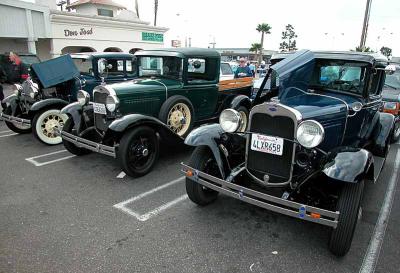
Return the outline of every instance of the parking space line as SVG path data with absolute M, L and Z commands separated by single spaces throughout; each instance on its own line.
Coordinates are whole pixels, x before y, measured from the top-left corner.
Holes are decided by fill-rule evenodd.
M 37 167 L 38 167 L 50 164 L 64 160 L 71 158 L 77 156 L 75 155 L 71 155 L 48 161 L 42 162 L 38 162 L 36 159 L 42 158 L 48 156 L 57 154 L 65 152 L 69 152 L 68 151 L 64 149 L 64 150 L 57 151 L 40 155 L 24 159 Z
M 183 176 L 162 185 L 148 191 L 140 194 L 131 198 L 116 204 L 112 206 L 136 218 L 140 221 L 146 221 L 155 216 L 161 212 L 187 199 L 189 197 L 185 194 L 156 208 L 150 211 L 143 214 L 140 214 L 125 206 L 128 204 L 139 200 L 154 193 L 164 189 L 180 182 L 186 177 Z
M 6 130 L 4 131 L 0 131 L 0 134 L 5 133 L 9 133 L 13 131 L 9 130 Z
M 391 178 L 388 185 L 383 203 L 375 226 L 374 231 L 367 250 L 364 257 L 359 273 L 370 273 L 374 272 L 378 261 L 386 230 L 388 224 L 392 206 L 396 192 L 397 181 L 399 177 L 398 173 L 400 169 L 400 150 L 397 150 L 395 159 L 394 163 L 395 163 Z
M 18 133 L 10 133 L 12 134 L 1 135 L 0 138 L 11 136 L 16 135 L 18 135 Z

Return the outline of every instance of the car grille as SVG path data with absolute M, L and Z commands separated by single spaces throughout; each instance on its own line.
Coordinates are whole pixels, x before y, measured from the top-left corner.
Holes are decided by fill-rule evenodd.
M 292 140 L 294 140 L 295 132 L 297 128 L 297 119 L 295 114 L 288 108 L 275 105 L 273 107 L 275 112 L 268 113 L 268 108 L 270 108 L 269 104 L 264 104 L 253 108 L 250 119 L 250 132 L 255 133 L 283 138 L 284 138 L 283 155 L 275 155 L 251 150 L 251 135 L 248 135 L 247 154 L 247 159 L 246 164 L 248 172 L 264 182 L 264 175 L 268 175 L 269 177 L 268 183 L 285 183 L 290 180 L 292 172 L 292 167 L 295 144 Z
M 108 110 L 105 111 L 107 111 L 107 115 L 104 115 L 95 113 L 94 116 L 94 123 L 96 128 L 102 131 L 106 131 L 109 125 L 112 121 L 110 114 Z M 108 94 L 106 93 L 98 92 L 94 92 L 94 102 L 104 104 L 105 106 Z

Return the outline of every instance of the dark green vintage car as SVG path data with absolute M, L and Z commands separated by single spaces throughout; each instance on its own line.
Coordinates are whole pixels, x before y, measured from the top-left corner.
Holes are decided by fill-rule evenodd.
M 70 104 L 62 109 L 61 113 L 66 114 L 70 117 L 60 133 L 67 150 L 76 155 L 80 155 L 93 151 L 118 158 L 123 169 L 129 176 L 141 176 L 146 174 L 153 168 L 159 153 L 159 138 L 169 145 L 183 142 L 184 137 L 190 132 L 195 125 L 215 120 L 221 111 L 227 108 L 234 108 L 243 116 L 242 120 L 247 121 L 248 110 L 250 106 L 250 96 L 252 81 L 249 85 L 240 78 L 240 83 L 236 85 L 234 80 L 220 84 L 219 80 L 220 66 L 220 55 L 217 51 L 209 49 L 183 48 L 175 49 L 146 50 L 135 53 L 135 65 L 138 72 L 138 78 L 133 80 L 121 83 L 108 85 L 103 84 L 96 87 L 93 94 L 93 102 L 89 102 L 89 94 L 81 90 L 78 95 L 78 102 Z M 99 66 L 100 73 L 107 73 L 107 62 Z M 244 131 L 247 124 L 243 122 L 242 126 Z M 230 89 L 226 86 L 235 86 Z

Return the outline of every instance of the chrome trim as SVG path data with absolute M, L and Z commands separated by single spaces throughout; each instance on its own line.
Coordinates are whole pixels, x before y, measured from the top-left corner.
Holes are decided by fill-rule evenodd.
M 293 120 L 295 127 L 294 125 L 293 139 L 296 139 L 297 130 L 298 126 L 302 119 L 302 115 L 299 111 L 295 109 L 279 103 L 264 102 L 264 103 L 254 106 L 250 112 L 249 117 L 249 123 L 248 127 L 251 131 L 251 126 L 252 118 L 253 114 L 258 113 L 262 113 L 267 114 L 273 117 L 276 116 L 285 116 L 289 117 Z M 246 138 L 245 163 L 246 170 L 248 174 L 262 185 L 269 187 L 279 187 L 288 185 L 292 179 L 293 170 L 295 162 L 295 154 L 297 142 L 294 142 L 293 145 L 292 159 L 290 163 L 291 165 L 289 180 L 281 183 L 271 183 L 263 181 L 251 174 L 247 167 L 248 160 L 248 156 L 249 142 L 251 138 L 251 134 L 248 134 Z M 276 111 L 268 111 L 269 107 L 273 107 L 276 108 Z M 292 114 L 292 116 L 288 116 L 288 112 Z
M 322 133 L 322 138 L 320 142 L 321 143 L 317 143 L 319 144 L 313 147 L 307 147 L 301 144 L 298 139 L 297 136 L 298 129 L 296 132 L 296 141 L 302 146 L 306 148 L 311 149 L 316 147 L 320 144 L 321 144 L 324 139 L 325 135 L 325 131 L 323 126 L 317 121 L 313 120 L 305 120 L 303 121 L 299 124 L 297 130 L 302 124 L 306 123 L 310 123 L 310 122 L 315 124 L 316 125 L 321 129 Z
M 292 217 L 336 228 L 339 220 L 340 212 L 327 210 L 316 207 L 310 206 L 274 196 L 242 186 L 233 183 L 210 175 L 195 169 L 183 163 L 180 165 L 184 168 L 181 170 L 186 176 L 186 178 L 194 182 L 221 193 L 251 204 Z M 311 213 L 315 213 L 320 214 L 320 218 L 315 218 L 311 217 Z M 187 176 L 187 171 L 191 171 L 194 176 Z
M 69 133 L 62 131 L 57 134 L 64 140 L 72 143 L 78 147 L 83 148 L 102 154 L 110 156 L 116 158 L 116 147 L 113 147 L 97 143 Z
M 31 120 L 20 118 L 9 115 L 2 113 L 0 113 L 0 118 L 5 121 L 14 123 L 18 123 L 22 125 L 31 125 Z

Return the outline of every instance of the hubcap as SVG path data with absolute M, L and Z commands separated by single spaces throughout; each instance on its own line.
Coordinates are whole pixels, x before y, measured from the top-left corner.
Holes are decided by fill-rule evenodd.
M 168 114 L 168 117 L 167 124 L 172 131 L 181 136 L 185 134 L 189 128 L 189 126 L 191 122 L 191 115 L 190 110 L 186 104 L 182 103 L 177 103 L 177 104 L 173 106 L 170 110 Z
M 55 134 L 55 128 L 59 128 L 63 126 L 64 122 L 62 117 L 58 115 L 52 114 L 43 119 L 41 126 L 43 135 L 44 135 L 49 138 L 53 138 L 57 137 Z

